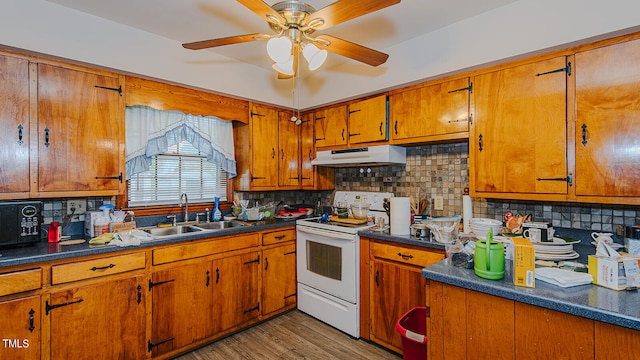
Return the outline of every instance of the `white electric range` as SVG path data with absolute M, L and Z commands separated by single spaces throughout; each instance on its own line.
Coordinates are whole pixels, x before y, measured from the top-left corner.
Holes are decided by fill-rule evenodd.
M 298 309 L 354 337 L 359 339 L 360 327 L 359 291 L 360 285 L 359 269 L 360 249 L 358 232 L 374 226 L 370 224 L 359 224 L 355 225 L 338 222 L 321 222 L 319 217 L 296 220 L 297 240 Z M 388 224 L 388 217 L 383 206 L 384 200 L 393 197 L 393 193 L 371 192 L 356 192 L 336 191 L 334 198 L 334 204 L 341 202 L 352 204 L 358 199 L 363 202 L 371 204 L 369 213 L 373 215 L 377 222 L 382 216 Z

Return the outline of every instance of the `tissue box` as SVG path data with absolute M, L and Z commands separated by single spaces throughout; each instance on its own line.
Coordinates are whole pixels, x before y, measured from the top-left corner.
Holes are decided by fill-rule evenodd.
M 512 268 L 513 274 L 513 285 L 534 288 L 535 286 L 535 250 L 533 244 L 526 238 L 516 237 L 512 238 L 513 244 L 513 264 Z
M 628 256 L 622 256 L 616 259 L 593 255 L 589 255 L 588 260 L 588 272 L 594 277 L 594 284 L 616 290 L 624 290 L 628 287 L 633 287 L 638 286 L 638 268 L 640 259 Z

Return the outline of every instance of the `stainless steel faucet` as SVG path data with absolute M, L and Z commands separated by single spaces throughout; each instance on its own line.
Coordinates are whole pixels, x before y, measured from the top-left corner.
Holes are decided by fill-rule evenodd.
M 183 196 L 184 198 L 184 204 L 185 208 L 184 215 L 184 222 L 188 222 L 189 218 L 188 209 L 188 198 L 186 193 L 182 193 L 179 200 L 179 206 L 182 207 L 183 205 Z

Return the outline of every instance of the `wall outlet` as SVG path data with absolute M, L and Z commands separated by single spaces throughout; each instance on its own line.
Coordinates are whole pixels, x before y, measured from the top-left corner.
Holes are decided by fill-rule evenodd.
M 68 215 L 72 214 L 76 215 L 83 214 L 87 211 L 87 201 L 85 200 L 80 200 L 74 199 L 76 200 L 68 200 L 67 203 L 67 213 Z M 71 210 L 74 209 L 74 211 Z
M 438 195 L 434 197 L 434 209 L 437 210 L 442 210 L 444 209 L 443 202 L 443 196 Z

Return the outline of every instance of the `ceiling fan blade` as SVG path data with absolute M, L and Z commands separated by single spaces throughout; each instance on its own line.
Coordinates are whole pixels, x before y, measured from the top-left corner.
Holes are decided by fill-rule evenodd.
M 320 43 L 318 43 L 320 48 L 324 48 L 328 51 L 334 53 L 359 61 L 372 66 L 377 66 L 385 63 L 389 56 L 389 55 L 351 42 L 327 35 L 319 35 L 317 39 L 327 40 L 331 43 L 327 46 L 324 46 Z
M 255 34 L 251 34 L 236 36 L 215 39 L 199 41 L 190 43 L 185 43 L 181 45 L 187 49 L 196 50 L 227 45 L 255 41 L 260 39 L 255 38 L 263 35 L 257 33 Z
M 360 16 L 400 3 L 401 0 L 373 0 L 363 1 L 343 0 L 341 1 L 337 1 L 309 15 L 308 19 L 312 20 L 318 18 L 322 18 L 325 22 L 313 28 L 316 30 L 323 30 L 333 26 Z
M 268 4 L 261 0 L 236 0 L 240 3 L 261 17 L 268 22 L 274 23 L 282 27 L 282 25 L 286 24 L 287 20 L 274 10 Z

